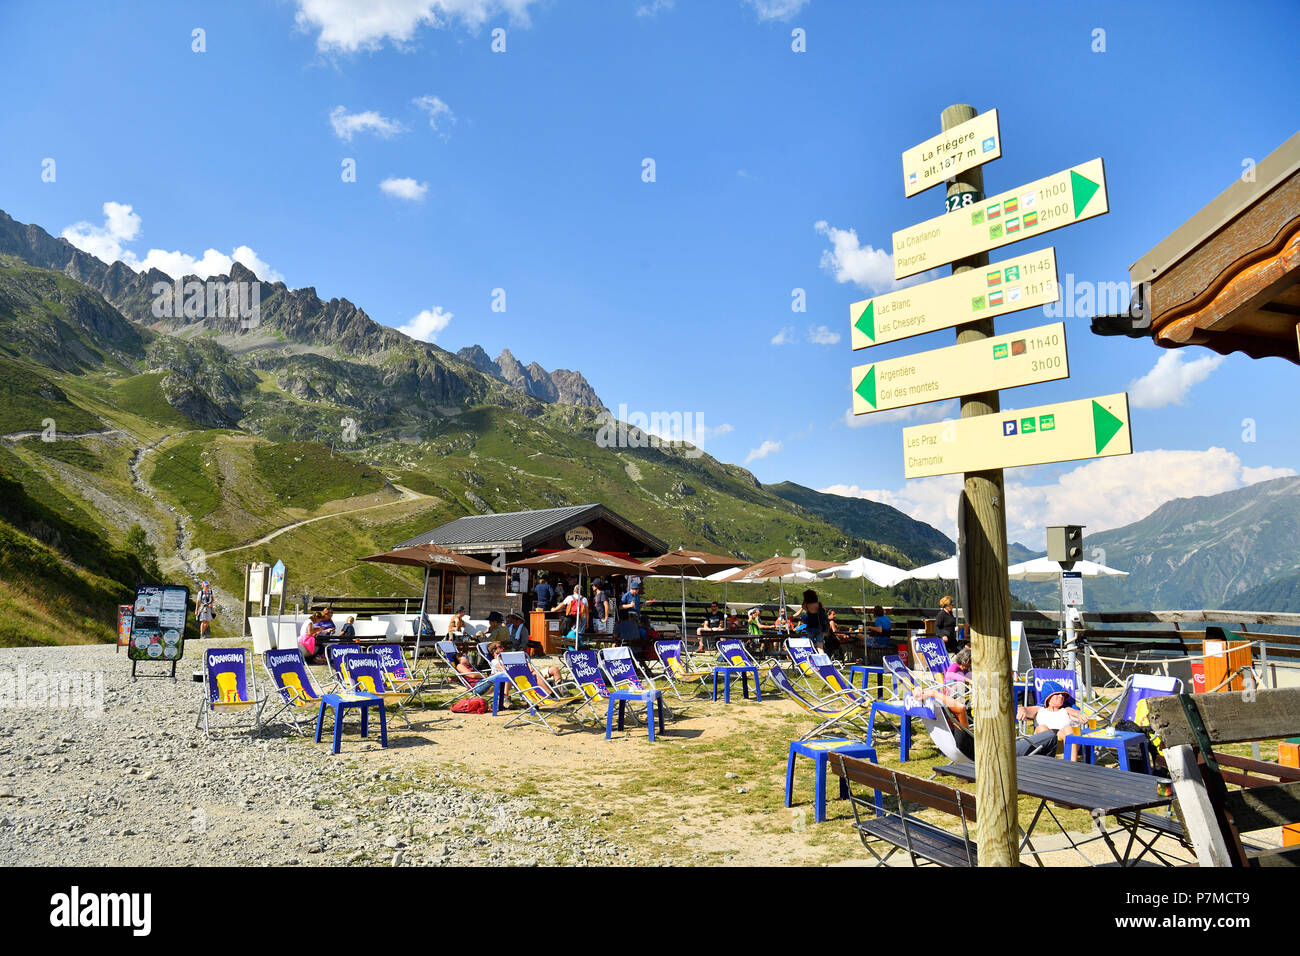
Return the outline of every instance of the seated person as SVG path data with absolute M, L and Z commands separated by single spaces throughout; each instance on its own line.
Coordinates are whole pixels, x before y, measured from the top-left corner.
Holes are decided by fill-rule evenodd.
M 725 631 L 725 618 L 719 607 L 718 602 L 713 601 L 705 615 L 704 622 L 697 630 L 697 653 L 705 653 L 705 635 Z
M 870 646 L 876 648 L 887 648 L 891 645 L 892 631 L 892 621 L 884 612 L 883 607 L 877 605 L 873 610 L 874 622 L 864 628 Z
M 738 612 L 728 610 L 726 620 L 726 627 L 728 631 L 735 632 L 739 632 L 745 628 L 745 621 Z
M 325 663 L 325 655 L 324 642 L 317 639 L 317 629 L 322 615 L 318 612 L 313 612 L 308 620 L 304 622 L 298 641 L 300 647 L 308 664 L 319 665 Z
M 485 642 L 501 643 L 506 649 L 510 649 L 510 636 L 504 624 L 504 619 L 500 611 L 491 611 L 488 617 L 488 631 L 481 636 Z
M 1085 714 L 1071 706 L 1075 703 L 1073 696 L 1064 685 L 1056 681 L 1044 681 L 1038 693 L 1041 704 L 1017 707 L 1016 720 L 1034 720 L 1037 733 L 1051 731 L 1061 742 L 1068 735 L 1086 724 L 1087 719 Z M 1067 759 L 1073 760 L 1075 747 L 1071 746 Z
M 969 694 L 969 678 L 971 667 L 971 656 L 969 648 L 963 648 L 945 671 L 943 689 L 918 687 L 911 695 L 918 700 L 935 699 L 943 703 L 961 726 L 970 728 L 970 721 L 967 705 Z
M 528 651 L 530 643 L 530 634 L 520 613 L 512 611 L 506 617 L 506 625 L 512 649 L 516 651 Z M 535 645 L 539 650 L 541 645 Z
M 491 672 L 496 673 L 504 673 L 505 669 L 500 659 L 501 655 L 510 650 L 509 644 L 501 642 L 493 642 L 488 649 L 492 657 Z M 545 672 L 545 678 L 530 662 L 528 665 L 535 678 L 544 679 L 554 688 L 564 679 L 558 666 L 550 665 Z
M 464 606 L 459 606 L 448 622 L 447 631 L 449 637 L 463 637 L 467 619 L 467 615 Z
M 326 607 L 322 612 L 316 628 L 316 632 L 318 640 L 323 637 L 334 637 L 336 630 L 336 626 L 333 620 L 333 611 L 332 607 Z
M 339 633 L 341 639 L 347 641 L 355 641 L 356 637 L 354 623 L 355 625 L 355 616 L 349 616 L 341 629 Z
M 469 687 L 475 686 L 482 678 L 477 669 L 472 666 L 467 655 L 462 653 L 457 656 L 456 661 L 456 672 L 464 676 Z

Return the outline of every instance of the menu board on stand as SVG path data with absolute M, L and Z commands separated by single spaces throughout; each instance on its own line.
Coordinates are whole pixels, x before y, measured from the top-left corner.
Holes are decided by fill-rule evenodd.
M 188 586 L 152 585 L 138 588 L 132 608 L 130 639 L 127 656 L 132 662 L 132 679 L 137 677 L 137 665 L 141 662 L 152 662 L 170 664 L 170 676 L 175 679 L 176 663 L 183 657 L 185 628 L 190 597 Z M 165 676 L 157 674 L 148 676 Z

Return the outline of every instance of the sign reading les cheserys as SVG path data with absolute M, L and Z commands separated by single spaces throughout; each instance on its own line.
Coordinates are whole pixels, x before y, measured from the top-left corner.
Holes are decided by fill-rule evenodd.
M 1059 298 L 1055 249 L 1049 248 L 854 303 L 850 307 L 852 347 L 856 350 L 1054 302 Z
M 899 279 L 1105 213 L 1108 209 L 1103 160 L 1098 158 L 1085 163 L 893 233 L 894 278 Z
M 997 109 L 978 115 L 902 153 L 902 161 L 905 196 L 910 197 L 976 166 L 995 160 L 1001 156 L 1001 142 Z
M 1069 374 L 1064 323 L 1058 322 L 1038 327 L 856 367 L 851 372 L 854 414 L 863 414 L 1007 388 L 1066 378 Z
M 906 479 L 1132 454 L 1132 442 L 1127 393 L 1114 394 L 908 427 L 902 433 Z

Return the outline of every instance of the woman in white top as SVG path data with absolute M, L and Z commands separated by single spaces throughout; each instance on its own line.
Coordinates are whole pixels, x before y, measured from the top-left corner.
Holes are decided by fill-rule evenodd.
M 1039 696 L 1043 703 L 1037 706 L 1022 706 L 1017 709 L 1017 720 L 1034 719 L 1037 730 L 1049 730 L 1055 732 L 1059 740 L 1064 741 L 1065 737 L 1086 723 L 1086 715 L 1072 706 L 1075 702 L 1069 690 L 1061 683 L 1054 681 L 1044 681 L 1039 691 Z M 1072 760 L 1074 756 L 1074 749 L 1073 745 L 1065 758 Z

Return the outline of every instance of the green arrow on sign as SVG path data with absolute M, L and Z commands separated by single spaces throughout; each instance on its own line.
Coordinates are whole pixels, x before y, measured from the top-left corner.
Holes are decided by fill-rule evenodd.
M 877 401 L 875 377 L 875 367 L 873 364 L 854 391 L 874 408 L 877 407 Z
M 866 336 L 874 342 L 876 338 L 875 334 L 874 315 L 874 300 L 868 300 L 866 307 L 855 323 L 855 327 Z
M 1100 187 L 1099 184 L 1071 170 L 1070 172 L 1071 186 L 1074 210 L 1074 216 L 1076 220 Z
M 1092 408 L 1096 453 L 1099 454 L 1123 426 L 1123 421 L 1114 415 L 1094 400 L 1092 404 Z

